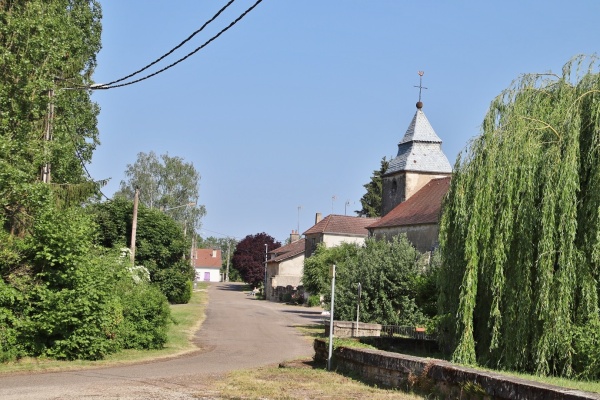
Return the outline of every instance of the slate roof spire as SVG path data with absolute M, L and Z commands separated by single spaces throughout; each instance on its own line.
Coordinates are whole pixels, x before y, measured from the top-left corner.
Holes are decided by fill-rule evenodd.
M 419 100 L 416 104 L 417 110 L 404 136 L 398 145 L 398 152 L 396 157 L 390 161 L 389 166 L 385 175 L 406 171 L 437 173 L 452 173 L 452 168 L 447 158 L 441 148 L 442 141 L 437 135 L 422 110 L 423 104 L 421 97 L 422 81 L 420 81 L 419 90 Z M 422 79 L 423 71 L 419 71 L 420 78 Z

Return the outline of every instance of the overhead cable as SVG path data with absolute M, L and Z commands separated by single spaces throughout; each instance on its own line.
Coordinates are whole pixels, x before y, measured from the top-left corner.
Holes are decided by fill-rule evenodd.
M 180 43 L 172 49 L 154 61 L 142 68 L 124 77 L 102 85 L 100 86 L 110 86 L 123 81 L 132 77 L 142 72 L 151 67 L 170 55 L 190 40 L 196 35 L 201 32 L 204 28 L 212 22 L 224 11 L 236 0 L 231 0 L 223 7 L 210 19 L 204 23 L 201 27 Z
M 243 13 L 226 27 L 221 30 L 221 31 L 205 42 L 205 43 L 183 57 L 171 64 L 153 73 L 132 81 L 120 84 L 115 85 L 103 84 L 88 88 L 95 90 L 103 90 L 126 86 L 134 84 L 143 81 L 159 74 L 171 68 L 185 60 L 205 47 L 220 36 L 222 34 L 228 30 L 241 20 L 259 4 L 264 0 L 257 0 L 254 4 Z

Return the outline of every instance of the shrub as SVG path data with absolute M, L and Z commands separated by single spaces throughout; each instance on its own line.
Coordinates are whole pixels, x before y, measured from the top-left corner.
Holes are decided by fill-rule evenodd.
M 170 319 L 170 310 L 167 300 L 158 287 L 150 284 L 141 282 L 141 283 L 129 285 L 128 290 L 123 290 L 120 294 L 123 320 L 118 327 L 117 339 L 124 348 L 145 349 L 155 349 L 162 348 L 167 340 L 167 330 Z
M 320 297 L 319 295 L 310 295 L 308 298 L 307 304 L 309 307 L 313 307 L 318 306 L 321 304 Z

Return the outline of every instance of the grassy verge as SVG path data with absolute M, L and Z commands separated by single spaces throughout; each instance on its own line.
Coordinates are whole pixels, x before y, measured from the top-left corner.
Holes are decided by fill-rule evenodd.
M 194 292 L 189 303 L 180 305 L 171 305 L 172 323 L 169 328 L 167 345 L 161 350 L 126 350 L 107 356 L 104 360 L 96 361 L 79 360 L 67 361 L 61 361 L 44 358 L 24 358 L 18 361 L 0 364 L 0 373 L 19 372 L 42 372 L 62 370 L 70 370 L 123 364 L 146 361 L 153 359 L 173 357 L 196 349 L 191 340 L 193 333 L 199 328 L 205 317 L 204 311 L 207 301 L 206 283 L 199 283 L 198 290 Z
M 306 367 L 307 361 L 303 367 L 301 362 L 292 363 L 297 367 L 288 368 L 266 367 L 250 370 L 237 371 L 229 374 L 226 379 L 219 381 L 216 388 L 219 398 L 226 399 L 316 399 L 320 398 L 335 399 L 355 399 L 359 398 L 372 399 L 422 399 L 422 397 L 394 390 L 381 389 L 374 386 L 370 386 L 346 376 L 319 368 Z

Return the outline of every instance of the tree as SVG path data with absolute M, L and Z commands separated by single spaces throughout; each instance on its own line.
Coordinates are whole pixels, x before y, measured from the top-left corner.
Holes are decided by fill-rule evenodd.
M 380 169 L 374 171 L 370 182 L 362 186 L 368 191 L 362 196 L 360 201 L 363 209 L 355 211 L 359 217 L 380 217 L 382 213 L 382 177 L 389 165 L 389 161 L 386 160 L 386 157 L 382 157 Z
M 192 163 L 186 163 L 181 157 L 171 157 L 167 154 L 161 155 L 160 159 L 153 151 L 148 154 L 140 152 L 136 161 L 133 165 L 129 164 L 126 171 L 127 181 L 121 181 L 119 191 L 114 195 L 133 199 L 136 187 L 140 190 L 139 202 L 151 209 L 156 208 L 161 209 L 168 213 L 171 217 L 185 226 L 184 230 L 193 234 L 201 227 L 201 219 L 206 213 L 204 206 L 196 205 L 199 198 L 199 184 L 200 176 L 194 167 Z
M 232 265 L 240 274 L 244 282 L 256 287 L 261 285 L 264 281 L 265 277 L 265 245 L 268 245 L 268 251 L 281 247 L 281 243 L 274 240 L 274 238 L 263 232 L 253 235 L 248 235 L 237 244 L 232 260 Z
M 403 236 L 395 237 L 391 242 L 369 238 L 362 245 L 343 243 L 339 246 L 328 248 L 320 244 L 315 253 L 305 260 L 303 282 L 305 289 L 311 293 L 320 293 L 325 295 L 325 301 L 330 303 L 331 295 L 329 268 L 332 264 L 336 264 L 336 283 L 335 318 L 342 320 L 356 320 L 356 315 L 358 283 L 361 283 L 362 293 L 360 304 L 360 317 L 361 321 L 392 325 L 414 326 L 425 323 L 428 318 L 416 302 L 422 295 L 419 290 L 431 271 L 423 265 L 419 252 Z
M 151 281 L 157 283 L 171 303 L 187 303 L 191 295 L 191 282 L 194 278 L 194 271 L 189 262 L 189 258 L 185 259 L 189 254 L 192 242 L 184 237 L 181 226 L 168 215 L 156 209 L 150 209 L 141 204 L 138 210 L 138 224 L 136 238 L 136 265 L 142 265 L 149 270 Z M 133 207 L 133 202 L 117 197 L 116 199 L 92 206 L 99 229 L 98 241 L 101 245 L 108 248 L 130 247 L 131 230 Z
M 563 67 L 562 75 L 542 74 L 523 75 L 493 101 L 483 123 L 481 135 L 472 142 L 467 152 L 459 157 L 441 218 L 440 239 L 443 266 L 440 272 L 440 312 L 445 321 L 444 341 L 453 349 L 453 360 L 465 363 L 475 363 L 542 374 L 578 375 L 596 379 L 600 376 L 600 362 L 596 343 L 600 343 L 599 321 L 600 221 L 600 78 L 597 60 L 577 57 Z
M 31 224 L 30 215 L 34 214 L 32 208 L 39 206 L 30 199 L 40 197 L 47 188 L 39 188 L 40 173 L 43 166 L 50 166 L 52 189 L 61 193 L 52 200 L 75 198 L 80 202 L 99 189 L 86 176 L 83 165 L 91 160 L 93 150 L 99 142 L 96 124 L 99 107 L 90 100 L 90 91 L 69 89 L 86 87 L 92 84 L 91 76 L 96 64 L 96 55 L 100 48 L 101 12 L 99 3 L 94 0 L 33 0 L 29 1 L 0 1 L 0 77 L 0 162 L 0 212 L 8 217 L 6 222 L 13 233 L 22 234 Z

